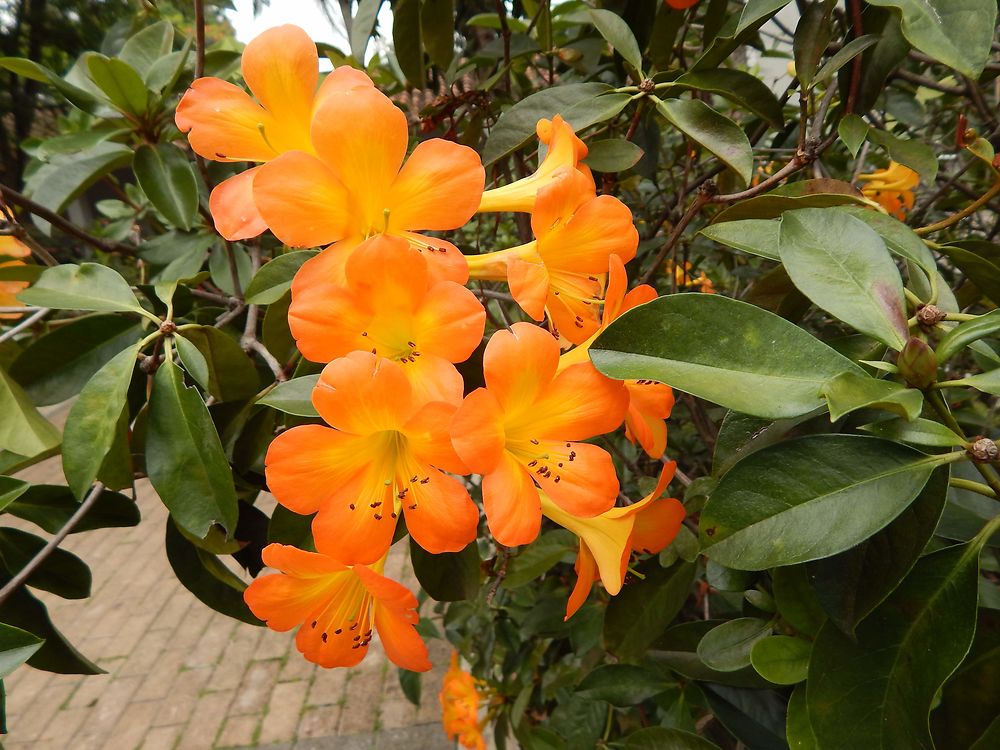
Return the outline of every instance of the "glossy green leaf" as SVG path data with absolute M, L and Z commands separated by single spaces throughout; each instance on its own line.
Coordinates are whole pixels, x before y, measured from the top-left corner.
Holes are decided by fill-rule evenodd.
M 404 695 L 411 704 L 419 708 L 421 703 L 422 683 L 422 673 L 410 671 L 402 668 L 398 668 L 398 676 L 400 688 Z
M 26 662 L 36 669 L 63 674 L 75 674 L 92 675 L 105 673 L 102 669 L 77 651 L 61 633 L 54 626 L 49 616 L 45 605 L 25 588 L 21 587 L 13 592 L 7 600 L 0 604 L 0 622 L 26 631 L 45 640 L 42 645 Z M 7 584 L 8 578 L 0 572 L 0 583 Z
M 778 248 L 780 221 L 773 219 L 745 219 L 712 224 L 702 229 L 699 233 L 714 241 L 735 249 L 770 260 L 779 261 Z
M 276 505 L 273 512 L 268 526 L 267 539 L 268 543 L 277 543 L 291 545 L 309 551 L 315 551 L 311 528 L 311 524 L 313 516 L 294 513 L 280 505 Z
M 845 183 L 833 180 L 808 180 L 790 184 L 786 187 L 800 186 L 797 192 L 790 194 L 779 189 L 738 202 L 720 211 L 713 219 L 713 223 L 722 223 L 745 219 L 772 219 L 781 216 L 785 211 L 803 208 L 824 208 L 847 205 L 866 205 L 865 200 L 860 193 Z
M 807 675 L 810 653 L 812 644 L 808 641 L 798 638 L 780 635 L 772 635 L 755 642 L 751 648 L 750 660 L 755 670 L 771 683 L 782 685 L 793 685 L 804 681 Z
M 873 408 L 893 412 L 911 421 L 919 417 L 923 406 L 923 393 L 895 381 L 878 379 L 852 372 L 845 372 L 833 378 L 823 385 L 821 392 L 826 399 L 829 408 L 831 422 L 847 414 L 863 408 Z
M 408 84 L 414 86 L 422 86 L 425 78 L 424 63 L 424 52 L 420 22 L 420 0 L 391 0 L 393 23 L 392 37 L 395 56 Z
M 30 59 L 15 57 L 0 57 L 0 67 L 22 77 L 51 85 L 74 106 L 88 113 L 96 113 L 100 107 L 100 102 L 91 91 L 85 90 L 65 80 L 46 67 Z
M 432 63 L 443 70 L 447 70 L 450 66 L 455 53 L 455 4 L 454 0 L 424 0 L 421 6 L 420 17 L 421 35 L 424 47 Z
M 979 546 L 974 542 L 941 549 L 920 559 L 900 586 L 856 630 L 856 641 L 843 634 L 832 621 L 823 628 L 815 641 L 809 672 L 807 691 L 810 722 L 819 744 L 823 749 L 930 750 L 934 747 L 926 718 L 941 686 L 963 660 L 972 642 L 976 621 Z
M 56 309 L 83 310 L 102 312 L 130 312 L 148 315 L 139 304 L 128 283 L 117 271 L 97 263 L 84 263 L 79 265 L 64 264 L 49 268 L 43 272 L 35 284 L 18 295 L 19 299 L 27 304 Z
M 748 39 L 769 19 L 792 0 L 747 0 L 738 14 L 734 13 L 728 17 L 716 37 L 692 67 L 693 70 L 716 69 L 738 47 Z
M 591 142 L 588 147 L 588 153 L 585 163 L 592 169 L 599 172 L 612 173 L 623 171 L 633 167 L 642 157 L 644 152 L 640 147 L 633 143 L 624 139 L 607 139 Z
M 740 70 L 724 68 L 687 72 L 671 82 L 672 86 L 684 89 L 690 89 L 719 95 L 760 117 L 777 129 L 783 126 L 783 117 L 781 104 L 769 87 L 757 77 Z
M 251 281 L 253 272 L 251 261 L 248 254 L 244 248 L 238 245 L 232 245 L 224 246 L 220 243 L 216 243 L 212 248 L 209 260 L 209 268 L 212 280 L 223 292 L 229 295 L 237 294 L 233 282 L 232 263 L 235 262 L 240 289 L 245 289 Z
M 25 481 L 6 476 L 0 476 L 0 511 L 4 511 L 7 507 L 28 490 L 31 485 Z
M 145 76 L 157 61 L 171 52 L 173 46 L 174 32 L 172 23 L 167 20 L 163 20 L 146 27 L 129 37 L 123 45 L 118 58 L 136 70 L 140 75 Z
M 179 331 L 178 336 L 194 347 L 201 356 L 200 361 L 188 347 L 177 347 L 186 370 L 213 396 L 220 402 L 242 400 L 254 396 L 260 389 L 258 376 L 252 361 L 235 339 L 224 332 L 211 326 L 197 326 Z
M 542 533 L 534 542 L 519 550 L 518 554 L 509 559 L 502 585 L 508 589 L 515 589 L 534 581 L 564 559 L 571 560 L 579 545 L 575 535 L 563 528 Z
M 290 289 L 293 277 L 302 265 L 311 258 L 319 253 L 315 250 L 302 250 L 286 253 L 275 258 L 261 267 L 245 290 L 245 299 L 250 304 L 266 305 L 277 301 Z
M 460 552 L 454 553 L 431 554 L 425 551 L 411 538 L 409 548 L 414 573 L 421 587 L 429 596 L 438 601 L 456 601 L 474 599 L 479 591 L 481 562 L 477 544 L 474 540 Z
M 925 144 L 911 139 L 903 139 L 895 136 L 885 131 L 872 128 L 868 131 L 868 139 L 874 143 L 881 146 L 887 150 L 891 159 L 912 169 L 920 175 L 921 181 L 927 184 L 933 184 L 938 170 L 937 158 L 933 150 Z
M 740 460 L 750 454 L 779 441 L 804 421 L 811 418 L 810 415 L 775 421 L 753 417 L 733 411 L 727 411 L 718 432 L 713 455 L 712 476 L 717 478 L 722 476 Z
M 61 548 L 55 548 L 29 576 L 26 582 L 28 586 L 46 591 L 68 599 L 83 599 L 90 596 L 91 588 L 91 573 L 86 564 L 75 555 Z M 46 540 L 33 534 L 14 528 L 0 528 L 0 563 L 10 576 L 14 576 L 24 568 L 47 544 Z
M 954 380 L 948 381 L 949 385 L 958 386 L 967 386 L 992 395 L 1000 395 L 1000 368 L 986 372 Z
M 319 375 L 306 375 L 278 384 L 256 403 L 267 406 L 282 412 L 305 417 L 318 417 L 319 415 L 312 403 L 311 395 L 319 379 Z
M 934 447 L 957 447 L 964 444 L 963 438 L 955 433 L 947 427 L 937 422 L 923 418 L 910 421 L 902 419 L 892 419 L 871 423 L 858 428 L 881 438 L 901 442 Z
M 619 707 L 636 705 L 666 690 L 673 685 L 673 681 L 667 679 L 642 667 L 626 664 L 604 664 L 589 672 L 576 688 L 577 695 L 592 700 L 605 701 Z
M 0 679 L 5 678 L 18 667 L 25 662 L 43 645 L 44 639 L 39 638 L 28 632 L 12 626 L 0 623 Z
M 724 727 L 735 737 L 747 747 L 763 750 L 787 750 L 784 735 L 786 712 L 786 698 L 776 690 L 753 690 L 709 683 L 701 686 L 710 710 Z
M 872 536 L 900 514 L 918 494 L 935 466 L 945 459 L 928 456 L 906 446 L 871 437 L 846 435 L 814 435 L 783 442 L 748 456 L 724 475 L 702 512 L 700 526 L 703 554 L 724 565 L 743 570 L 756 570 L 814 560 L 841 552 Z
M 862 221 L 878 233 L 892 253 L 914 263 L 928 274 L 937 273 L 936 262 L 925 242 L 914 231 L 901 221 L 868 207 L 856 206 L 840 206 L 835 211 L 846 213 Z
M 784 213 L 781 224 L 779 255 L 794 284 L 817 305 L 862 333 L 870 336 L 897 350 L 902 349 L 908 337 L 907 319 L 902 283 L 898 270 L 879 235 L 860 220 L 840 212 L 820 209 L 803 209 Z
M 751 650 L 756 642 L 769 636 L 772 630 L 772 624 L 763 619 L 746 617 L 734 619 L 720 624 L 707 633 L 698 644 L 697 654 L 707 666 L 718 671 L 729 672 L 741 669 L 751 664 Z
M 21 387 L 0 366 L 0 413 L 3 417 L 0 421 L 0 450 L 8 451 L 24 456 L 32 456 L 42 453 L 59 445 L 61 438 L 59 431 L 37 411 Z
M 935 350 L 939 362 L 945 362 L 971 343 L 988 336 L 995 336 L 1000 335 L 1000 310 L 993 310 L 973 320 L 961 323 L 953 328 L 942 337 Z
M 805 684 L 799 684 L 794 690 L 788 703 L 786 721 L 786 737 L 790 750 L 819 750 L 809 719 L 808 714 L 806 691 L 807 687 Z
M 588 8 L 587 12 L 594 26 L 604 38 L 625 61 L 636 71 L 642 72 L 642 56 L 637 42 L 634 35 L 625 20 L 617 14 L 609 10 Z
M 827 618 L 809 582 L 805 564 L 777 568 L 771 571 L 772 590 L 777 608 L 782 618 L 799 632 L 811 638 L 815 636 Z
M 819 388 L 830 378 L 844 371 L 862 372 L 858 366 L 790 322 L 754 306 L 718 295 L 679 294 L 664 296 L 626 312 L 606 329 L 589 349 L 592 360 L 602 373 L 617 379 L 650 379 L 671 384 L 676 388 L 743 413 L 770 419 L 799 416 L 823 406 Z
M 384 0 L 360 0 L 351 23 L 349 44 L 352 56 L 359 62 L 364 64 L 367 47 L 374 28 L 378 13 Z
M 959 669 L 948 681 L 943 688 L 940 702 L 931 713 L 931 731 L 938 747 L 946 747 L 950 744 L 971 749 L 977 747 L 977 743 L 988 743 L 990 738 L 998 739 L 997 729 L 1000 729 L 1000 694 L 992 687 L 1000 683 L 1000 647 L 997 643 L 994 633 L 980 626 L 977 631 L 972 650 Z M 980 744 L 984 750 L 992 745 Z
M 827 60 L 817 72 L 813 78 L 814 86 L 825 82 L 845 65 L 867 49 L 879 42 L 879 36 L 875 34 L 867 34 L 849 41 Z M 856 156 L 856 151 L 852 152 Z
M 87 59 L 87 69 L 92 80 L 106 96 L 113 106 L 125 114 L 135 117 L 142 117 L 148 109 L 148 93 L 142 78 L 136 70 L 122 60 L 103 56 L 99 54 L 91 54 Z
M 30 486 L 26 492 L 9 505 L 7 510 L 10 514 L 35 524 L 50 534 L 57 533 L 80 507 L 79 503 L 67 486 L 39 484 Z M 69 533 L 74 534 L 104 528 L 132 527 L 138 525 L 140 518 L 138 506 L 130 497 L 106 489 Z
M 36 202 L 56 212 L 60 212 L 75 198 L 100 179 L 115 170 L 131 163 L 133 151 L 123 144 L 104 141 L 79 153 L 64 154 L 54 157 L 31 174 L 26 181 L 25 191 Z M 36 225 L 48 227 L 46 222 L 35 218 Z
M 196 219 L 199 199 L 197 181 L 192 165 L 184 152 L 173 144 L 161 143 L 156 145 L 142 144 L 136 150 L 133 161 L 133 169 L 140 186 L 153 205 L 172 226 L 187 231 L 193 227 Z
M 1000 262 L 996 262 L 993 258 L 980 254 L 966 247 L 954 245 L 941 245 L 935 247 L 954 262 L 985 296 L 996 303 L 1000 304 Z
M 237 503 L 231 471 L 207 408 L 196 389 L 185 387 L 180 369 L 172 363 L 164 362 L 156 373 L 149 402 L 149 417 L 146 441 L 146 467 L 151 482 L 178 525 L 200 538 L 204 538 L 213 524 L 218 523 L 231 535 L 235 529 L 237 514 Z
M 708 667 L 697 654 L 697 645 L 708 632 L 724 622 L 720 620 L 699 620 L 675 624 L 668 628 L 655 642 L 652 647 L 643 657 L 644 664 L 667 670 L 692 680 L 704 681 L 741 687 L 764 688 L 768 687 L 768 683 L 749 666 L 732 672 L 722 672 Z
M 732 120 L 716 111 L 700 100 L 696 99 L 686 100 L 671 99 L 657 101 L 657 109 L 666 119 L 672 125 L 715 155 L 724 163 L 735 171 L 746 183 L 750 182 L 753 169 L 753 156 L 751 147 L 746 135 Z
M 903 35 L 917 49 L 973 79 L 978 78 L 989 58 L 997 14 L 997 6 L 993 0 L 867 0 L 870 5 L 892 8 L 901 14 Z
M 652 726 L 640 729 L 627 736 L 624 744 L 625 750 L 719 750 L 717 745 L 698 735 L 679 729 L 660 726 Z
M 136 363 L 139 347 L 138 342 L 114 357 L 87 382 L 68 414 L 64 430 L 62 449 L 63 468 L 69 487 L 78 498 L 83 498 L 98 475 L 102 464 L 115 442 L 117 424 L 126 404 L 128 389 Z
M 814 78 L 831 39 L 833 31 L 832 16 L 832 2 L 812 2 L 802 9 L 793 37 L 793 53 L 796 75 L 804 89 L 810 89 Z
M 847 147 L 853 157 L 856 157 L 862 145 L 867 137 L 870 127 L 861 117 L 855 114 L 848 114 L 843 117 L 838 124 L 838 134 L 841 140 Z

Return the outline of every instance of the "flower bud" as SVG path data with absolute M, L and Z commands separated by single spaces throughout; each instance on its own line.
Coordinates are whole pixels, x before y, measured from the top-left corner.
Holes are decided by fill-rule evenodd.
M 900 372 L 910 386 L 920 389 L 926 388 L 936 381 L 937 363 L 936 355 L 926 342 L 916 337 L 911 337 L 898 356 L 897 363 Z

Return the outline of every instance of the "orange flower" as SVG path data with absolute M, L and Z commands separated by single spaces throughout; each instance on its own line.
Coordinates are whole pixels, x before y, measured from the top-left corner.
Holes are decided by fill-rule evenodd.
M 683 506 L 676 498 L 660 499 L 674 474 L 676 462 L 665 463 L 655 490 L 639 502 L 623 507 L 614 507 L 594 518 L 582 519 L 567 513 L 542 495 L 542 511 L 547 517 L 578 535 L 581 541 L 576 564 L 577 582 L 568 600 L 565 619 L 569 619 L 586 600 L 595 581 L 601 581 L 610 595 L 616 595 L 621 590 L 631 552 L 654 554 L 665 548 L 676 536 L 686 513 Z
M 472 675 L 459 667 L 458 653 L 453 651 L 449 670 L 445 673 L 439 698 L 442 709 L 442 725 L 449 739 L 455 740 L 465 748 L 472 750 L 485 750 L 485 744 L 480 723 L 478 719 L 478 710 L 481 697 L 477 689 L 477 681 Z
M 638 242 L 638 234 L 633 224 L 630 210 L 615 197 L 604 195 L 595 197 L 593 182 L 577 170 L 564 166 L 559 168 L 539 191 L 531 221 L 536 240 L 517 247 L 467 258 L 471 278 L 487 280 L 506 280 L 514 297 L 525 312 L 537 321 L 547 313 L 552 326 L 569 341 L 579 345 L 598 329 L 598 307 L 604 291 L 604 281 L 611 255 L 618 255 L 624 263 L 634 257 Z
M 270 544 L 263 550 L 262 557 L 266 565 L 281 572 L 255 579 L 244 592 L 244 598 L 253 613 L 276 631 L 287 631 L 298 626 L 295 645 L 305 658 L 325 668 L 354 666 L 365 657 L 374 632 L 378 633 L 387 656 L 398 666 L 413 671 L 428 671 L 431 667 L 426 646 L 413 626 L 419 621 L 417 599 L 404 586 L 383 576 L 384 556 L 369 567 L 362 565 L 346 566 L 325 552 L 322 538 L 317 538 L 318 554 L 279 544 Z
M 516 211 L 521 212 L 533 212 L 538 191 L 553 180 L 558 169 L 565 167 L 577 170 L 592 182 L 591 170 L 580 161 L 587 156 L 588 148 L 576 135 L 572 127 L 558 114 L 552 120 L 540 119 L 536 125 L 536 132 L 539 139 L 548 149 L 545 157 L 535 172 L 531 175 L 504 186 L 484 191 L 478 211 L 483 212 Z
M 187 133 L 192 149 L 204 158 L 217 161 L 245 161 L 266 162 L 287 151 L 313 152 L 309 129 L 314 110 L 332 92 L 355 86 L 374 86 L 366 74 L 346 66 L 338 68 L 326 77 L 318 91 L 318 58 L 315 44 L 301 28 L 290 24 L 266 30 L 246 46 L 242 59 L 242 73 L 247 85 L 256 97 L 256 102 L 241 88 L 218 78 L 208 77 L 196 79 L 178 104 L 175 121 L 179 131 Z M 253 167 L 218 184 L 210 196 L 210 208 L 218 231 L 229 241 L 258 236 L 266 227 L 253 202 L 252 187 L 258 169 Z
M 713 294 L 716 293 L 713 282 L 702 270 L 697 277 L 692 276 L 691 272 L 693 267 L 690 261 L 684 261 L 683 264 L 676 264 L 671 260 L 668 259 L 664 265 L 664 271 L 668 274 L 672 274 L 674 278 L 674 283 L 677 288 L 681 288 L 696 289 L 703 293 Z
M 665 421 L 671 413 L 674 403 L 674 393 L 668 385 L 648 380 L 626 380 L 624 384 L 629 396 L 629 403 L 625 418 L 626 436 L 633 444 L 637 443 L 653 458 L 660 458 L 666 449 L 667 437 L 667 427 Z M 657 298 L 656 290 L 648 285 L 640 285 L 627 292 L 627 276 L 621 259 L 612 255 L 607 294 L 604 304 L 601 327 L 591 338 L 560 357 L 559 369 L 590 362 L 588 352 L 590 347 L 599 334 L 624 312 Z
M 904 219 L 907 211 L 914 206 L 915 199 L 913 189 L 919 184 L 920 176 L 914 170 L 891 160 L 889 167 L 872 173 L 859 175 L 858 179 L 868 182 L 862 189 L 863 195 L 879 204 L 891 215 L 900 220 Z
M 13 236 L 0 236 L 0 268 L 7 267 L 22 266 L 26 264 L 19 260 L 3 260 L 3 258 L 24 258 L 30 255 L 30 248 Z M 28 286 L 28 282 L 20 281 L 0 281 L 0 307 L 15 307 L 24 306 L 24 303 L 17 299 L 16 295 Z M 0 313 L 0 319 L 17 319 L 24 313 Z
M 427 552 L 458 552 L 476 537 L 479 514 L 464 485 L 439 469 L 459 474 L 468 472 L 450 446 L 448 428 L 456 407 L 447 403 L 418 400 L 401 364 L 358 350 L 325 366 L 312 396 L 314 406 L 328 425 L 302 425 L 279 434 L 269 447 L 265 462 L 268 487 L 282 505 L 300 514 L 316 514 L 312 533 L 332 557 L 347 564 L 370 564 L 381 558 L 390 546 L 399 513 L 404 512 L 409 533 Z M 460 392 L 450 397 L 453 402 L 460 398 Z
M 628 400 L 624 386 L 599 374 L 591 365 L 570 367 L 557 374 L 560 347 L 548 332 L 528 323 L 515 323 L 510 329 L 496 332 L 487 345 L 484 356 L 485 386 L 468 395 L 456 413 L 451 427 L 454 449 L 472 471 L 482 474 L 483 501 L 491 532 L 499 543 L 510 546 L 530 543 L 538 534 L 541 518 L 540 487 L 565 512 L 589 518 L 611 508 L 620 489 L 611 456 L 595 445 L 577 442 L 615 429 L 622 421 Z
M 431 281 L 426 259 L 402 238 L 378 234 L 359 245 L 346 262 L 346 284 L 337 285 L 328 277 L 294 277 L 288 321 L 300 351 L 311 361 L 328 362 L 356 350 L 367 350 L 402 364 L 420 400 L 447 400 L 462 393 L 462 379 L 451 363 L 465 361 L 481 342 L 485 321 L 485 309 L 468 288 L 449 280 Z
M 311 247 L 337 243 L 299 270 L 306 275 L 332 274 L 338 282 L 346 255 L 364 239 L 380 232 L 404 238 L 441 268 L 441 276 L 463 284 L 467 279 L 465 260 L 454 244 L 415 233 L 419 230 L 447 231 L 464 225 L 477 209 L 486 176 L 477 152 L 467 147 L 437 138 L 419 143 L 404 164 L 409 139 L 405 115 L 389 98 L 368 84 L 334 90 L 319 103 L 312 121 L 311 136 L 317 155 L 295 150 L 285 153 L 261 167 L 253 185 L 255 204 L 272 232 L 287 245 Z

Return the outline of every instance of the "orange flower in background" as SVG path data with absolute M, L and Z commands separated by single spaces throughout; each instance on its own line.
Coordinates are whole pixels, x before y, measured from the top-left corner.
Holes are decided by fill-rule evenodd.
M 242 74 L 256 101 L 241 88 L 218 78 L 208 77 L 196 79 L 178 104 L 175 119 L 178 129 L 187 135 L 193 150 L 204 158 L 217 161 L 245 161 L 266 162 L 287 151 L 313 152 L 309 127 L 315 108 L 332 92 L 355 86 L 374 87 L 366 73 L 344 66 L 331 72 L 317 89 L 319 78 L 317 47 L 302 28 L 284 25 L 263 32 L 246 46 L 242 58 Z M 210 199 L 210 208 L 218 231 L 229 241 L 256 237 L 267 228 L 254 205 L 252 187 L 258 168 L 252 168 L 226 180 L 213 189 Z
M 461 669 L 457 652 L 453 651 L 449 669 L 444 675 L 439 699 L 442 709 L 442 724 L 448 738 L 457 742 L 470 750 L 485 750 L 485 741 L 482 734 L 482 727 L 478 718 L 478 712 L 481 696 L 477 688 L 477 681 L 471 674 Z
M 31 252 L 29 247 L 13 236 L 0 236 L 0 268 L 21 266 L 26 265 L 21 261 L 16 259 L 29 257 Z M 0 281 L 0 307 L 20 307 L 25 305 L 15 296 L 29 285 L 27 281 Z M 24 313 L 0 313 L 0 319 L 17 319 Z M 5 260 L 12 257 L 16 260 Z
M 680 289 L 695 289 L 703 293 L 712 294 L 716 293 L 713 282 L 702 270 L 697 277 L 692 275 L 693 264 L 689 261 L 685 261 L 681 264 L 677 264 L 668 259 L 664 264 L 664 272 L 673 276 L 676 287 Z
M 397 666 L 413 671 L 428 671 L 431 667 L 426 646 L 414 627 L 419 620 L 416 597 L 402 585 L 383 576 L 384 556 L 369 567 L 362 565 L 346 566 L 325 552 L 322 538 L 317 538 L 318 553 L 307 552 L 291 546 L 270 543 L 261 555 L 266 565 L 281 572 L 253 580 L 243 594 L 252 612 L 275 631 L 287 631 L 297 627 L 296 646 L 306 659 L 326 668 L 354 666 L 364 658 L 373 635 L 376 631 L 387 655 Z
M 476 537 L 479 513 L 463 484 L 439 469 L 459 474 L 468 472 L 451 447 L 448 429 L 456 408 L 453 404 L 418 400 L 401 364 L 358 350 L 326 365 L 312 394 L 313 405 L 328 425 L 300 425 L 278 435 L 270 445 L 265 459 L 267 484 L 279 503 L 299 514 L 317 514 L 313 522 L 313 535 L 330 556 L 346 564 L 370 564 L 381 558 L 390 546 L 399 513 L 405 514 L 407 529 L 414 540 L 430 553 L 459 552 Z M 450 398 L 457 403 L 461 390 Z
M 577 170 L 592 182 L 591 171 L 581 162 L 588 154 L 587 146 L 576 135 L 572 127 L 559 115 L 555 115 L 551 121 L 543 118 L 536 123 L 536 132 L 539 140 L 548 147 L 547 153 L 536 171 L 531 175 L 504 186 L 484 191 L 479 208 L 479 212 L 495 212 L 502 211 L 531 212 L 534 208 L 537 194 L 540 189 L 551 182 L 557 170 L 566 167 Z
M 328 362 L 356 350 L 367 350 L 402 364 L 419 400 L 449 400 L 462 394 L 462 379 L 451 363 L 467 360 L 482 340 L 486 311 L 470 290 L 452 281 L 433 281 L 428 274 L 428 262 L 402 238 L 389 235 L 377 235 L 362 243 L 347 259 L 345 285 L 338 285 L 329 278 L 295 276 L 288 321 L 300 352 L 311 361 Z
M 432 275 L 464 284 L 468 277 L 464 257 L 452 243 L 416 233 L 421 230 L 444 231 L 463 226 L 477 210 L 486 177 L 477 151 L 439 138 L 419 143 L 407 159 L 408 132 L 405 114 L 382 93 L 368 84 L 334 90 L 319 103 L 312 121 L 311 136 L 317 154 L 290 150 L 261 167 L 253 183 L 254 200 L 269 229 L 287 245 L 312 247 L 337 243 L 302 266 L 303 283 L 325 275 L 341 282 L 346 257 L 362 240 L 379 233 L 402 237 L 422 251 L 434 267 Z
M 660 499 L 673 477 L 676 467 L 675 461 L 665 464 L 655 489 L 640 501 L 628 506 L 612 508 L 596 517 L 584 519 L 568 514 L 542 495 L 542 511 L 547 517 L 576 534 L 581 540 L 575 567 L 578 579 L 567 603 L 565 619 L 569 619 L 587 599 L 594 582 L 601 581 L 609 594 L 616 595 L 621 590 L 631 553 L 655 554 L 667 546 L 676 536 L 686 514 L 683 505 L 674 498 Z
M 674 403 L 674 393 L 668 385 L 648 380 L 625 380 L 624 384 L 629 396 L 629 403 L 625 418 L 626 436 L 633 444 L 638 443 L 652 458 L 660 458 L 666 449 L 667 427 L 665 420 L 670 416 Z M 607 294 L 604 304 L 600 329 L 589 339 L 560 357 L 559 369 L 590 362 L 588 351 L 598 335 L 623 313 L 639 305 L 655 299 L 658 295 L 653 287 L 643 284 L 627 292 L 627 276 L 620 258 L 612 256 L 610 260 L 610 269 Z
M 567 368 L 557 374 L 560 346 L 547 331 L 528 323 L 515 323 L 510 330 L 500 330 L 492 336 L 483 355 L 486 386 L 470 393 L 459 408 L 451 425 L 452 441 L 458 455 L 472 471 L 483 475 L 482 496 L 490 529 L 497 541 L 509 547 L 529 543 L 537 537 L 541 520 L 540 487 L 564 512 L 583 517 L 592 517 L 611 508 L 620 488 L 611 456 L 600 447 L 579 441 L 617 429 L 623 419 L 629 396 L 620 382 L 603 377 L 590 364 Z
M 575 169 L 560 167 L 539 191 L 531 221 L 536 240 L 517 247 L 467 258 L 471 278 L 486 280 L 506 280 L 515 299 L 525 312 L 536 320 L 542 320 L 546 312 L 554 329 L 571 342 L 579 345 L 594 334 L 599 326 L 599 308 L 611 255 L 617 255 L 624 263 L 634 258 L 638 242 L 638 234 L 633 224 L 631 211 L 615 197 L 604 195 L 595 197 L 593 182 Z
M 877 202 L 891 215 L 900 220 L 904 219 L 907 211 L 914 206 L 915 199 L 913 190 L 919 185 L 920 177 L 917 172 L 892 160 L 888 168 L 878 170 L 872 173 L 859 175 L 858 179 L 869 183 L 862 188 L 862 195 Z
M 670 7 L 677 10 L 683 10 L 692 7 L 700 1 L 698 0 L 665 0 L 666 4 Z

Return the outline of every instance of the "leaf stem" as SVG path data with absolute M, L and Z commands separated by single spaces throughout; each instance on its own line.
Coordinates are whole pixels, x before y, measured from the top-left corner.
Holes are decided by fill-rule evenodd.
M 1000 194 L 1000 181 L 998 181 L 985 193 L 967 207 L 936 223 L 915 229 L 915 233 L 921 236 L 939 231 L 948 227 L 962 220 L 981 208 L 986 204 L 994 197 Z
M 990 487 L 982 483 L 955 477 L 949 479 L 949 484 L 955 488 L 973 492 L 996 500 L 1000 500 L 1000 495 Z
M 924 391 L 925 397 L 939 416 L 945 425 L 962 438 L 965 443 L 969 443 L 968 438 L 949 409 L 940 391 L 930 388 Z M 1000 497 L 1000 478 L 992 468 L 979 462 L 973 461 L 972 463 L 992 490 Z M 936 385 L 941 386 L 942 382 Z

